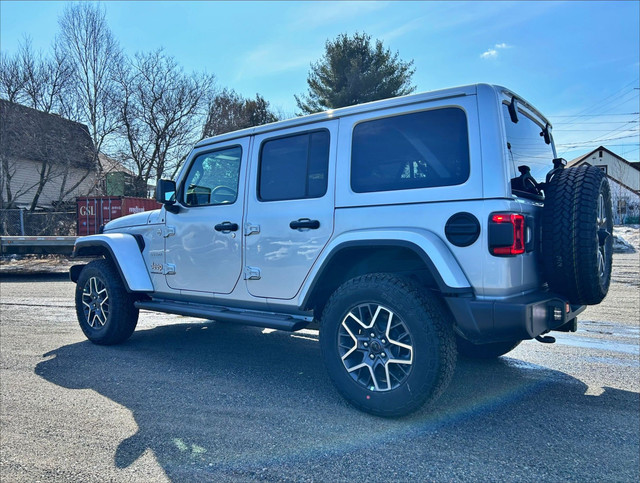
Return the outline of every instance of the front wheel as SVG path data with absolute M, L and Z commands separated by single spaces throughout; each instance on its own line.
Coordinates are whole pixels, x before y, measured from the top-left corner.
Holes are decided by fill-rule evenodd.
M 342 396 L 359 409 L 375 415 L 390 417 L 406 415 L 416 410 L 428 401 L 436 399 L 450 382 L 456 363 L 455 339 L 451 325 L 445 320 L 446 309 L 439 299 L 411 282 L 388 274 L 371 274 L 351 279 L 336 290 L 323 311 L 320 330 L 320 340 L 323 357 L 329 375 Z
M 84 267 L 77 281 L 75 299 L 77 316 L 81 329 L 91 342 L 101 345 L 111 345 L 121 343 L 130 337 L 136 327 L 139 313 L 138 309 L 134 305 L 134 298 L 126 289 L 119 273 L 110 261 L 103 259 L 90 262 Z

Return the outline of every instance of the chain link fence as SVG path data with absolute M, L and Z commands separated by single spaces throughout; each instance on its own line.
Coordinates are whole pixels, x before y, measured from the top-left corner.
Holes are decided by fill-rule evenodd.
M 7 236 L 76 236 L 77 222 L 76 212 L 30 211 L 22 209 L 10 209 L 8 210 L 0 210 L 0 235 Z

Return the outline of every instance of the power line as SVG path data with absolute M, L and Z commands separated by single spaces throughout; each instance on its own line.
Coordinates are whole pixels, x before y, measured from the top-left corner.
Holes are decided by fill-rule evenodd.
M 568 147 L 576 147 L 589 145 L 594 144 L 602 144 L 608 141 L 618 140 L 625 139 L 634 138 L 638 139 L 638 135 L 632 135 L 628 136 L 622 136 L 605 139 L 573 143 L 565 143 L 557 145 L 556 147 L 560 147 L 564 148 Z M 629 144 L 635 144 L 634 142 Z
M 601 128 L 603 129 L 553 129 L 553 133 L 560 132 L 602 132 L 608 130 L 605 128 Z M 638 129 L 631 129 L 631 128 L 627 130 L 635 131 Z
M 633 120 L 629 121 L 585 121 L 579 122 L 580 125 L 587 124 L 618 124 L 635 123 L 639 123 L 640 121 L 636 120 Z M 555 126 L 567 124 L 575 124 L 572 122 L 557 122 L 553 124 Z M 556 131 L 556 129 L 553 130 Z
M 585 113 L 595 108 L 601 104 L 603 104 L 610 99 L 620 93 L 625 91 L 628 87 L 637 83 L 640 79 L 639 77 L 625 85 L 621 88 L 606 97 L 586 108 L 581 110 L 573 116 L 567 116 L 570 117 L 581 117 L 585 115 Z
M 600 114 L 578 115 L 550 115 L 547 117 L 551 118 L 555 117 L 560 118 L 587 117 L 589 118 L 593 117 L 616 116 L 617 116 L 640 115 L 640 112 L 631 112 L 627 113 L 620 113 Z

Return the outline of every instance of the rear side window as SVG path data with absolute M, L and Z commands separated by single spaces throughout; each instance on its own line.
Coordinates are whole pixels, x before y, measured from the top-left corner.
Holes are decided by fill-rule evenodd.
M 264 141 L 261 150 L 259 168 L 258 196 L 261 201 L 274 201 L 323 197 L 327 190 L 327 181 L 330 137 L 328 131 L 322 130 Z
M 400 190 L 455 185 L 463 183 L 468 179 L 470 168 L 467 123 L 466 116 L 463 110 L 458 108 L 445 108 L 396 116 L 360 123 L 355 127 L 353 133 L 351 171 L 351 186 L 353 191 L 357 193 Z

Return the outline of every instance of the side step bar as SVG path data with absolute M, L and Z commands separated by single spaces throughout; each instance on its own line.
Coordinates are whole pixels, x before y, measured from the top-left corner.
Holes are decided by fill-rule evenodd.
M 235 310 L 224 307 L 198 304 L 151 300 L 153 301 L 136 301 L 135 306 L 140 309 L 144 309 L 159 312 L 181 315 L 198 318 L 237 323 L 292 332 L 300 330 L 306 327 L 311 321 L 301 317 L 296 317 L 285 314 L 280 314 L 264 313 L 253 311 L 247 311 Z

